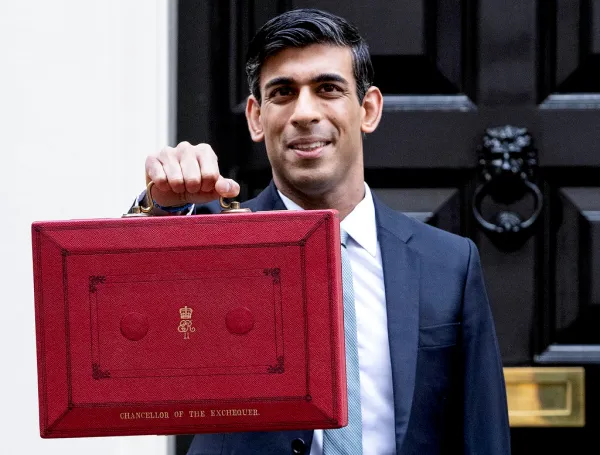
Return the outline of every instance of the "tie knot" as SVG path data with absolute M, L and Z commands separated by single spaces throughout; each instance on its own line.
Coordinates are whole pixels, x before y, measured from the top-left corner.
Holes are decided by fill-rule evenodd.
M 347 245 L 348 237 L 349 237 L 348 233 L 345 230 L 341 229 L 340 234 L 341 239 L 341 243 L 345 248 Z

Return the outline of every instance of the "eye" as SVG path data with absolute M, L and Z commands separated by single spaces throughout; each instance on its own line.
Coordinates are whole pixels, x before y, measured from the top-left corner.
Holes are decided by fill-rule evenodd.
M 270 98 L 285 97 L 289 96 L 293 94 L 293 91 L 291 87 L 287 86 L 282 86 L 274 89 L 270 94 Z
M 325 93 L 329 93 L 342 92 L 341 88 L 334 84 L 330 83 L 325 83 L 327 84 L 324 84 L 319 87 L 319 91 Z

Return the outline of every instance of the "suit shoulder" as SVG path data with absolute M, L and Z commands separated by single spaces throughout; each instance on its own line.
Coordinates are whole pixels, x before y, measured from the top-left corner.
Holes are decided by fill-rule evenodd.
M 466 237 L 453 233 L 444 230 L 413 218 L 403 215 L 411 225 L 413 230 L 413 237 L 432 242 L 440 242 L 443 244 L 458 244 L 465 248 L 467 239 Z
M 409 247 L 420 253 L 427 255 L 434 253 L 436 256 L 445 255 L 459 256 L 468 258 L 470 253 L 471 247 L 470 241 L 465 237 L 445 231 L 408 216 L 400 211 L 391 208 L 374 196 L 378 226 L 383 229 L 388 231 L 403 241 L 407 243 Z
M 409 241 L 409 245 L 425 256 L 439 260 L 454 262 L 457 260 L 459 264 L 463 265 L 468 263 L 472 248 L 476 248 L 475 244 L 468 238 L 455 234 L 427 224 L 418 220 L 402 215 L 407 219 L 411 226 L 412 230 L 412 236 Z

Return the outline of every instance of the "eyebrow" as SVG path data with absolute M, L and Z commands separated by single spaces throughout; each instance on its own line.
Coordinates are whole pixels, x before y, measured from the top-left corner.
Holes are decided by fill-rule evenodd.
M 348 81 L 340 75 L 332 73 L 323 73 L 316 76 L 310 80 L 310 83 L 331 82 L 337 82 L 348 85 Z M 295 79 L 287 77 L 276 77 L 267 82 L 264 89 L 267 90 L 272 87 L 276 86 L 285 85 L 292 85 L 296 83 Z

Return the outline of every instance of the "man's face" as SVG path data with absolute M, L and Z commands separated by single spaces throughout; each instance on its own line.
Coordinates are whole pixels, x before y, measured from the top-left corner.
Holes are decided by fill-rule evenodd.
M 355 186 L 363 183 L 362 127 L 365 111 L 358 101 L 352 63 L 351 48 L 318 44 L 300 48 L 288 48 L 267 59 L 262 68 L 260 79 L 262 102 L 260 106 L 255 102 L 247 112 L 256 119 L 255 126 L 249 125 L 254 141 L 264 140 L 273 172 L 275 182 L 280 189 L 312 196 L 322 195 L 329 191 L 342 189 L 346 185 Z

